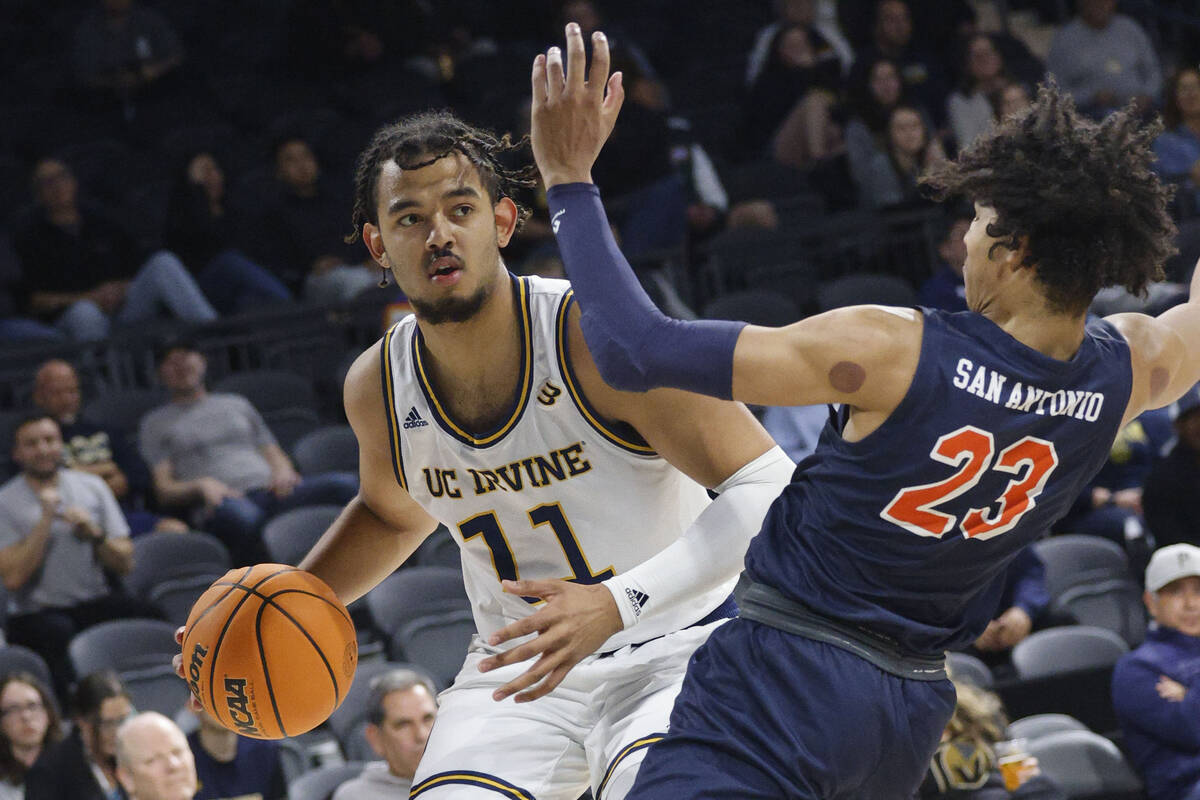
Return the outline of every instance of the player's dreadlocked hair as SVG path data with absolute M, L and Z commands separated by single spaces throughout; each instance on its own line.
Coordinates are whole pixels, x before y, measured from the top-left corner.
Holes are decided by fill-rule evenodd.
M 518 231 L 532 211 L 516 200 L 516 191 L 536 186 L 536 166 L 530 162 L 514 169 L 504 165 L 505 158 L 526 146 L 527 137 L 514 142 L 508 133 L 499 138 L 488 131 L 470 126 L 447 111 L 434 111 L 411 116 L 378 130 L 357 161 L 355 180 L 355 198 L 352 216 L 353 231 L 346 237 L 346 242 L 354 242 L 359 236 L 364 223 L 378 224 L 377 201 L 378 176 L 383 165 L 392 159 L 404 170 L 418 169 L 458 151 L 474 164 L 493 204 L 503 197 L 511 197 L 518 208 Z
M 1157 121 L 1142 128 L 1132 107 L 1112 114 L 1099 124 L 1078 116 L 1071 97 L 1052 83 L 1039 87 L 1036 102 L 1023 113 L 1007 119 L 993 134 L 979 138 L 953 161 L 936 168 L 921 181 L 938 200 L 959 193 L 996 209 L 997 217 L 986 232 L 1014 250 L 1025 239 L 1028 249 L 1023 265 L 1033 266 L 1053 311 L 1079 313 L 1086 309 L 1100 288 L 1118 285 L 1140 295 L 1151 280 L 1161 278 L 1163 261 L 1174 252 L 1173 241 L 1176 229 L 1167 208 L 1172 193 L 1153 172 L 1151 144 L 1163 126 Z

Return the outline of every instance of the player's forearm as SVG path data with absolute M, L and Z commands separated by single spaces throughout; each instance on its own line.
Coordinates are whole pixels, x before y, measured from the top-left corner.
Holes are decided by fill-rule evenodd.
M 645 612 L 683 602 L 735 576 L 742 570 L 745 553 L 751 539 L 759 532 L 767 510 L 790 480 L 795 465 L 777 445 L 746 465 L 717 488 L 718 496 L 676 542 L 638 566 L 604 582 L 616 601 L 625 629 L 635 624 Z
M 656 387 L 669 386 L 727 399 L 732 393 L 733 351 L 744 323 L 707 320 L 686 322 L 664 316 L 648 297 L 612 237 L 597 188 L 588 182 L 553 185 L 546 194 L 559 247 L 581 308 L 581 326 L 591 354 L 604 380 L 614 387 L 630 391 L 644 391 Z
M 397 528 L 381 518 L 359 497 L 355 496 L 303 560 L 299 566 L 320 578 L 331 588 L 343 603 L 347 605 L 367 593 L 406 561 L 433 529 L 422 531 Z

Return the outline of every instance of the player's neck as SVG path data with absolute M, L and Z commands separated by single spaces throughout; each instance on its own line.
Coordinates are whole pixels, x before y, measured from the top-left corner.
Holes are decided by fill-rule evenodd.
M 1011 336 L 1025 345 L 1049 357 L 1062 361 L 1068 361 L 1075 355 L 1085 335 L 1086 316 L 1051 312 L 1046 308 L 1043 300 L 1041 304 L 1034 302 L 1006 310 L 998 308 L 985 310 L 984 314 Z
M 505 391 L 509 387 L 496 385 L 490 377 L 498 375 L 508 382 L 516 381 L 521 355 L 519 309 L 516 303 L 512 281 L 505 276 L 499 280 L 494 290 L 473 318 L 464 322 L 420 326 L 427 360 L 426 365 L 433 374 L 435 384 L 447 392 L 468 385 L 490 384 L 495 391 Z

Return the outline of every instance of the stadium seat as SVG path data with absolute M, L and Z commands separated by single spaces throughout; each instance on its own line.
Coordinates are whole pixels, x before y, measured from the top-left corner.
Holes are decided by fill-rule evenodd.
M 180 627 L 186 623 L 192 607 L 202 594 L 215 582 L 225 575 L 226 570 L 212 572 L 200 572 L 190 575 L 171 578 L 157 583 L 146 593 L 145 598 L 162 612 L 167 621 Z
M 186 702 L 188 691 L 186 684 L 175 674 L 171 658 L 180 651 L 173 634 L 177 626 L 167 621 L 147 619 L 121 619 L 102 623 L 84 630 L 74 636 L 68 646 L 68 655 L 77 676 L 85 676 L 101 670 L 115 670 L 129 691 L 135 707 L 141 710 L 156 710 L 170 717 Z
M 1109 579 L 1129 577 L 1128 559 L 1123 549 L 1115 543 L 1101 537 L 1078 534 L 1068 534 L 1049 537 L 1037 542 L 1032 546 L 1045 565 L 1046 587 L 1052 598 L 1058 597 L 1068 588 L 1075 585 Z
M 1069 800 L 1116 800 L 1120 798 L 1142 798 L 1142 784 L 1114 743 L 1103 737 L 1090 731 L 1066 730 L 1036 738 L 1027 742 L 1028 752 L 1037 758 L 1042 772 L 1057 784 Z
M 981 689 L 991 689 L 994 684 L 994 678 L 990 669 L 983 661 L 976 657 L 966 653 L 947 652 L 947 665 L 953 679 L 972 684 Z
M 426 566 L 413 566 L 397 570 L 368 593 L 366 599 L 373 623 L 388 639 L 392 638 L 408 620 L 433 614 L 470 608 L 461 570 L 450 567 Z
M 352 428 L 348 425 L 333 425 L 315 429 L 301 436 L 291 448 L 297 470 L 302 474 L 309 474 L 327 471 L 358 472 L 358 450 L 357 441 Z
M 0 645 L 0 677 L 16 672 L 27 672 L 41 680 L 46 687 L 50 688 L 54 686 L 49 668 L 44 659 L 34 651 L 23 646 L 10 644 Z
M 270 519 L 263 527 L 263 543 L 272 562 L 297 566 L 341 511 L 343 507 L 335 505 L 313 505 L 293 509 L 282 513 Z
M 1022 738 L 1028 741 L 1063 731 L 1078 730 L 1087 731 L 1088 729 L 1084 724 L 1070 715 L 1058 713 L 1044 713 L 1021 718 L 1010 723 L 1008 727 L 1008 736 L 1012 739 Z
M 165 392 L 159 389 L 123 389 L 109 391 L 98 394 L 86 403 L 81 412 L 81 419 L 92 424 L 108 427 L 114 427 L 131 434 L 136 434 L 142 417 L 150 411 L 167 403 L 170 399 Z
M 429 566 L 450 567 L 457 571 L 461 570 L 461 549 L 447 528 L 443 525 L 439 525 L 437 529 L 426 538 L 418 548 L 413 557 L 417 566 Z
M 359 775 L 365 765 L 361 762 L 346 762 L 348 763 L 323 766 L 305 773 L 288 786 L 288 800 L 329 800 L 335 790 L 343 783 Z
M 211 391 L 238 394 L 249 400 L 264 417 L 270 412 L 301 407 L 317 410 L 315 391 L 309 379 L 295 373 L 278 370 L 249 370 L 226 375 L 213 383 Z
M 1014 647 L 1011 658 L 1020 679 L 1033 679 L 1080 670 L 1111 667 L 1130 648 L 1118 634 L 1104 628 L 1080 625 L 1073 625 L 1046 629 L 1032 634 Z
M 204 532 L 175 533 L 153 532 L 133 539 L 133 568 L 123 579 L 126 591 L 134 596 L 147 598 L 156 585 L 168 580 L 203 574 L 222 574 L 232 567 L 227 548 L 215 537 Z
M 379 758 L 366 741 L 364 730 L 366 725 L 371 682 L 377 676 L 394 669 L 409 669 L 424 673 L 428 672 L 417 664 L 389 661 L 360 661 L 351 687 L 341 705 L 333 712 L 328 721 L 329 730 L 337 737 L 347 761 L 371 761 Z M 435 688 L 443 688 L 434 680 Z
M 820 284 L 817 288 L 817 302 L 821 311 L 858 304 L 875 304 L 905 307 L 915 306 L 917 302 L 916 292 L 909 282 L 893 275 L 878 273 L 856 273 L 843 276 Z
M 477 633 L 474 618 L 469 608 L 414 618 L 402 625 L 390 641 L 389 653 L 391 658 L 407 660 L 417 664 L 432 675 L 437 683 L 444 686 L 450 685 L 461 668 L 472 638 Z
M 1057 613 L 1068 615 L 1080 624 L 1105 628 L 1119 634 L 1131 648 L 1138 646 L 1146 636 L 1147 616 L 1139 587 L 1128 577 L 1111 579 L 1077 584 L 1068 588 L 1052 600 L 1051 610 Z
M 721 295 L 708 302 L 701 311 L 701 317 L 708 319 L 746 321 L 754 324 L 773 327 L 782 327 L 797 321 L 803 316 L 794 301 L 776 291 L 769 291 L 765 289 L 746 289 Z

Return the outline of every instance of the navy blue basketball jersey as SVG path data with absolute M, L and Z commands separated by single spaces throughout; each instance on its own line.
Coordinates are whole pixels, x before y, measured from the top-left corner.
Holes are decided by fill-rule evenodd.
M 842 438 L 846 409 L 825 427 L 815 453 L 798 465 L 792 481 L 769 510 L 761 533 L 752 541 L 746 560 L 748 574 L 821 613 L 892 637 L 905 649 L 923 655 L 964 646 L 977 638 L 997 611 L 1005 568 L 1019 550 L 1044 534 L 1064 515 L 1106 459 L 1129 400 L 1132 378 L 1128 345 L 1108 322 L 1090 322 L 1082 345 L 1071 361 L 1057 361 L 1021 344 L 979 313 L 924 310 L 924 331 L 918 366 L 908 393 L 885 423 L 857 443 Z

